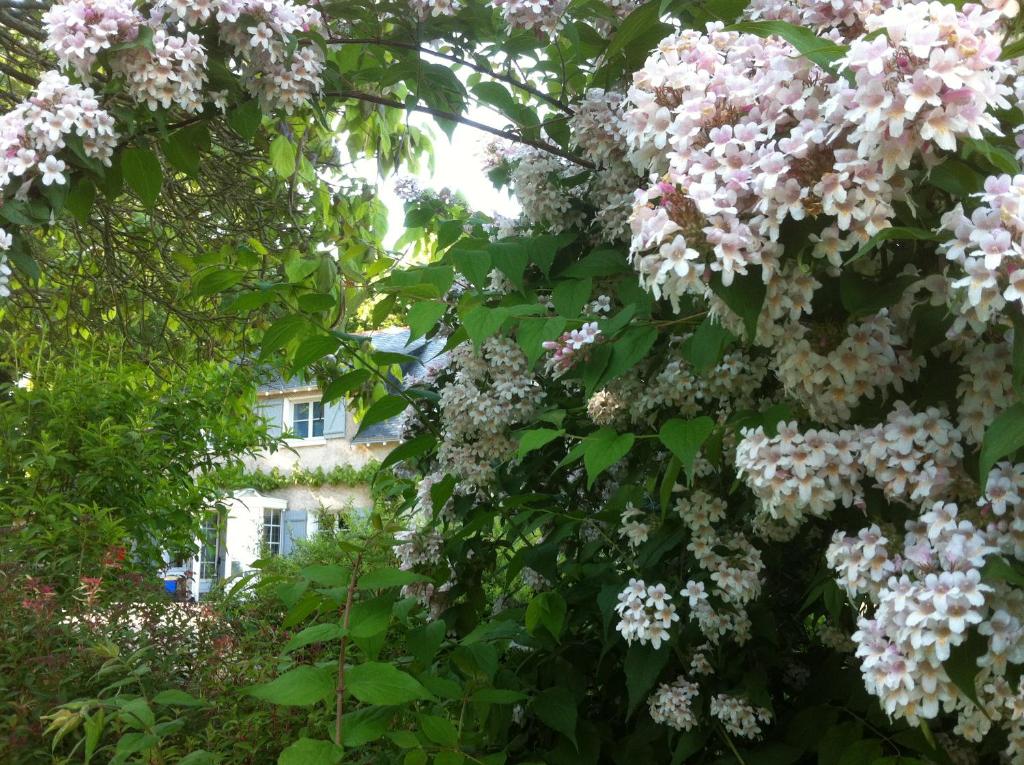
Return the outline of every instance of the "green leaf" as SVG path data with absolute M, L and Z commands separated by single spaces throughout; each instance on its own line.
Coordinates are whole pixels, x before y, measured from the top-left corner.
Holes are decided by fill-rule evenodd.
M 521 702 L 527 698 L 526 694 L 516 691 L 503 689 L 489 688 L 477 690 L 472 697 L 473 702 L 500 704 L 513 704 Z
M 296 370 L 300 370 L 324 357 L 337 351 L 339 346 L 339 341 L 334 335 L 326 334 L 317 334 L 306 338 L 301 342 L 290 360 L 292 367 Z
M 964 162 L 954 157 L 949 157 L 930 169 L 928 175 L 928 180 L 932 185 L 957 197 L 965 197 L 982 190 L 984 177 Z
M 325 700 L 334 694 L 335 688 L 334 673 L 327 668 L 319 668 L 306 665 L 301 665 L 279 676 L 270 682 L 250 687 L 244 691 L 254 697 L 274 704 L 288 706 L 309 706 Z
M 539 626 L 544 626 L 553 637 L 558 640 L 563 629 L 567 610 L 566 602 L 561 595 L 553 591 L 547 591 L 536 594 L 526 608 L 525 619 L 526 630 L 533 636 Z
M 282 653 L 287 653 L 314 643 L 326 642 L 338 639 L 342 636 L 343 631 L 340 625 L 331 623 L 313 625 L 305 628 L 291 637 L 282 649 Z
M 711 287 L 715 294 L 719 296 L 727 306 L 743 320 L 746 333 L 746 339 L 748 343 L 753 342 L 756 335 L 758 321 L 763 305 L 767 290 L 761 275 L 761 268 L 756 268 L 746 276 L 735 276 L 732 284 L 727 287 L 722 283 L 720 274 L 714 274 L 711 283 Z
M 850 269 L 844 269 L 840 276 L 840 296 L 843 307 L 854 316 L 866 316 L 871 315 L 898 302 L 906 288 L 917 280 L 916 276 L 906 274 L 881 281 L 863 276 Z
M 69 191 L 65 200 L 65 207 L 74 217 L 77 221 L 83 225 L 87 224 L 96 194 L 96 188 L 93 182 L 87 178 L 79 178 Z
M 847 264 L 859 259 L 876 248 L 883 242 L 892 240 L 903 241 L 940 241 L 941 237 L 933 231 L 910 227 L 891 227 L 882 230 L 863 243 L 853 257 L 847 259 Z
M 371 377 L 371 372 L 366 369 L 357 369 L 345 373 L 331 381 L 324 390 L 323 399 L 324 403 L 328 403 L 336 400 L 342 397 L 346 394 L 362 386 Z
M 552 298 L 555 308 L 558 314 L 569 319 L 577 319 L 581 314 L 584 306 L 590 298 L 593 288 L 593 284 L 590 278 L 575 280 L 567 280 L 559 282 L 553 289 Z
M 224 269 L 209 272 L 203 275 L 195 284 L 192 291 L 194 296 L 202 296 L 214 294 L 224 291 L 238 284 L 245 277 L 245 272 L 233 269 Z
M 120 163 L 125 181 L 147 208 L 152 208 L 155 204 L 160 192 L 163 178 L 160 163 L 156 155 L 150 149 L 135 147 L 126 148 L 121 154 Z
M 480 288 L 486 287 L 489 281 L 488 276 L 492 268 L 491 254 L 484 247 L 486 243 L 481 243 L 475 239 L 468 242 L 462 242 L 453 246 L 448 254 L 457 270 L 463 274 L 471 283 Z
M 637 40 L 653 29 L 660 27 L 666 29 L 671 29 L 659 20 L 659 2 L 649 2 L 633 10 L 619 25 L 612 40 L 605 53 L 605 57 L 609 60 L 626 51 Z
M 444 642 L 446 630 L 445 621 L 437 620 L 428 623 L 408 633 L 406 637 L 406 643 L 414 658 L 421 664 L 429 666 L 440 647 Z
M 709 734 L 706 731 L 694 730 L 689 732 L 684 732 L 679 738 L 670 765 L 681 765 L 692 755 L 703 749 Z
M 505 276 L 517 289 L 522 290 L 524 285 L 523 278 L 524 271 L 529 261 L 529 255 L 521 242 L 510 241 L 498 241 L 490 244 L 489 249 L 494 267 L 501 271 Z
M 840 757 L 838 765 L 870 765 L 876 761 L 881 756 L 883 751 L 882 742 L 876 739 L 864 739 L 853 744 L 844 751 Z M 797 759 L 799 759 L 799 752 L 797 752 Z
M 733 335 L 724 328 L 715 320 L 710 317 L 706 317 L 691 336 L 684 343 L 682 349 L 683 356 L 692 364 L 697 371 L 703 373 L 713 368 L 721 361 L 726 349 L 735 339 Z
M 532 319 L 520 321 L 517 326 L 516 337 L 518 343 L 526 355 L 531 367 L 544 352 L 543 342 L 556 340 L 566 328 L 566 320 L 562 318 L 549 318 L 544 320 Z
M 372 424 L 386 420 L 399 414 L 404 411 L 409 404 L 407 400 L 402 397 L 394 395 L 388 395 L 374 402 L 364 415 L 360 423 L 359 430 L 360 434 L 367 427 Z
M 392 609 L 394 601 L 392 596 L 385 595 L 355 603 L 351 611 L 349 633 L 352 637 L 362 639 L 375 637 L 386 632 L 392 619 Z
M 1020 393 L 1024 393 L 1024 314 L 1013 310 L 1010 314 L 1013 327 L 1012 366 L 1012 373 L 1013 387 Z
M 405 765 L 427 765 L 428 759 L 429 759 L 427 753 L 421 749 L 414 749 L 407 752 L 402 763 Z
M 395 705 L 417 700 L 430 700 L 432 696 L 421 683 L 411 676 L 389 664 L 378 662 L 369 662 L 346 669 L 346 688 L 358 700 L 368 704 L 387 705 Z
M 541 721 L 554 730 L 564 735 L 576 744 L 576 736 L 577 710 L 575 699 L 566 687 L 557 686 L 542 691 L 534 697 L 531 706 L 532 711 Z
M 381 738 L 386 733 L 394 715 L 394 710 L 384 707 L 374 707 L 370 706 L 347 713 L 343 717 L 343 744 L 347 747 L 359 747 Z
M 654 686 L 661 672 L 667 664 L 671 651 L 664 648 L 657 650 L 650 646 L 634 643 L 628 647 L 623 668 L 625 673 L 628 695 L 628 715 L 632 714 Z
M 369 590 L 387 589 L 404 586 L 415 582 L 430 581 L 426 576 L 409 571 L 405 571 L 392 568 L 380 568 L 368 572 L 361 576 L 358 583 L 360 589 Z
M 437 752 L 434 758 L 434 765 L 464 765 L 465 757 L 464 753 L 448 750 Z
M 207 706 L 208 702 L 202 699 L 197 698 L 186 692 L 178 689 L 167 689 L 156 694 L 153 698 L 153 702 L 157 704 L 174 706 L 195 707 Z
M 282 348 L 310 326 L 305 318 L 300 315 L 294 314 L 280 318 L 271 325 L 264 334 L 260 354 L 261 359 L 268 357 L 273 352 Z
M 985 486 L 990 471 L 999 460 L 1014 453 L 1024 445 L 1024 402 L 1018 402 L 1004 411 L 993 420 L 986 430 L 979 458 L 979 484 Z
M 982 578 L 986 581 L 1003 581 L 1014 585 L 1018 587 L 1024 587 L 1024 575 L 1016 569 L 1002 557 L 993 556 L 988 558 L 982 571 Z
M 1013 175 L 1019 175 L 1021 171 L 1014 154 L 1002 147 L 994 145 L 986 140 L 968 137 L 962 139 L 965 148 L 980 154 L 995 168 L 999 171 Z
M 296 165 L 296 149 L 289 139 L 283 135 L 279 135 L 271 143 L 269 152 L 272 166 L 276 174 L 283 178 L 290 178 L 295 173 Z
M 984 709 L 980 703 L 977 693 L 975 681 L 980 668 L 977 663 L 977 659 L 987 652 L 988 646 L 988 641 L 986 637 L 971 630 L 966 640 L 962 645 L 952 647 L 950 651 L 950 657 L 943 663 L 943 667 L 950 679 L 958 688 L 969 699 L 984 713 Z
M 716 424 L 709 416 L 702 416 L 692 420 L 686 421 L 674 418 L 666 422 L 659 431 L 659 439 L 673 454 L 680 462 L 692 484 L 694 476 L 694 466 L 701 447 L 714 430 Z
M 231 128 L 237 132 L 243 139 L 251 140 L 259 129 L 262 117 L 257 99 L 253 99 L 238 106 L 229 113 L 227 121 Z
M 342 761 L 344 750 L 331 741 L 314 739 L 303 737 L 292 743 L 282 751 L 278 759 L 278 765 L 335 765 Z
M 464 326 L 471 340 L 478 347 L 487 339 L 497 334 L 505 321 L 509 316 L 509 312 L 503 308 L 489 308 L 482 306 L 477 306 L 465 313 L 462 318 Z
M 402 461 L 417 457 L 427 452 L 437 444 L 437 438 L 430 434 L 424 434 L 401 444 L 390 452 L 381 463 L 378 470 L 382 471 L 389 467 Z
M 408 313 L 407 320 L 410 330 L 409 342 L 426 334 L 437 323 L 447 310 L 447 305 L 442 302 L 421 301 L 414 304 Z
M 805 57 L 824 69 L 834 72 L 834 63 L 846 54 L 848 47 L 816 36 L 811 30 L 782 21 L 775 20 L 742 22 L 731 25 L 725 30 L 753 34 L 761 37 L 778 36 L 787 41 Z
M 588 477 L 588 488 L 592 486 L 594 481 L 600 474 L 623 458 L 633 446 L 636 437 L 631 433 L 619 434 L 611 427 L 603 427 L 599 430 L 585 439 L 583 453 L 584 463 Z
M 453 747 L 457 746 L 459 738 L 458 732 L 452 723 L 446 719 L 435 715 L 419 714 L 418 719 L 421 731 L 431 741 L 441 746 L 448 747 Z
M 205 124 L 199 123 L 182 128 L 172 133 L 162 144 L 164 156 L 171 166 L 193 177 L 198 177 L 201 163 L 200 150 L 209 148 L 210 144 L 209 132 Z
M 564 430 L 559 430 L 543 428 L 526 431 L 520 436 L 517 457 L 521 458 L 527 454 L 539 448 L 564 435 Z
M 201 750 L 194 750 L 177 761 L 177 765 L 217 765 L 219 758 L 209 751 L 200 749 Z

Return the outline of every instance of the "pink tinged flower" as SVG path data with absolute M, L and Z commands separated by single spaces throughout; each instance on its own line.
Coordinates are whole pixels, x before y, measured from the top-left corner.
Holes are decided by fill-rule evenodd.
M 943 100 L 938 96 L 943 84 L 941 78 L 919 69 L 914 73 L 911 83 L 904 90 L 906 97 L 904 107 L 908 114 L 914 115 L 926 104 L 934 106 L 941 106 Z
M 1008 301 L 1019 301 L 1024 303 L 1024 269 L 1018 268 L 1009 274 L 1009 283 L 1003 294 L 1004 299 Z
M 932 141 L 941 148 L 950 151 L 956 151 L 956 133 L 962 131 L 965 126 L 964 121 L 957 116 L 949 114 L 945 109 L 937 108 L 929 111 L 920 127 L 920 135 L 922 139 Z
M 38 167 L 43 172 L 42 181 L 43 185 L 49 186 L 55 183 L 60 184 L 66 183 L 66 179 L 63 173 L 66 167 L 64 161 L 58 159 L 52 155 L 48 155 Z

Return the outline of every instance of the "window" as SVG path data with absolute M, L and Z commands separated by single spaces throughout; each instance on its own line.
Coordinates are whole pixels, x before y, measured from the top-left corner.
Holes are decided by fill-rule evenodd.
M 324 433 L 324 407 L 321 401 L 308 401 L 293 404 L 292 415 L 292 432 L 296 438 L 322 437 Z
M 263 541 L 271 555 L 279 555 L 281 551 L 281 535 L 282 529 L 281 510 L 277 509 L 264 509 L 263 537 Z
M 200 535 L 200 543 L 199 578 L 208 580 L 217 579 L 217 574 L 219 543 L 219 524 L 216 515 L 208 514 L 202 520 Z

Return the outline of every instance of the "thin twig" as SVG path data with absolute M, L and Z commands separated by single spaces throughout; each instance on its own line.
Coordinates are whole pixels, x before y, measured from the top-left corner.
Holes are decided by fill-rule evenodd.
M 343 633 L 341 639 L 341 644 L 338 663 L 338 677 L 336 695 L 335 742 L 338 746 L 342 746 L 345 683 L 345 661 L 348 638 L 348 630 L 350 615 L 362 560 L 362 556 L 360 552 L 354 563 L 348 587 L 342 620 Z
M 595 165 L 589 161 L 574 155 L 553 144 L 538 140 L 530 139 L 511 131 L 501 130 L 454 113 L 415 104 L 410 105 L 388 97 L 357 91 L 337 91 L 325 93 L 338 98 L 358 100 L 399 109 L 406 109 L 426 113 L 438 118 L 452 121 L 518 143 L 530 146 L 563 158 L 588 169 L 595 169 Z
M 357 38 L 329 37 L 328 42 L 341 44 L 374 45 L 412 50 L 448 60 L 499 81 L 504 82 L 537 98 L 571 115 L 574 113 L 570 106 L 564 102 L 537 89 L 513 77 L 480 65 L 455 55 L 437 51 L 412 42 L 399 41 L 376 38 Z

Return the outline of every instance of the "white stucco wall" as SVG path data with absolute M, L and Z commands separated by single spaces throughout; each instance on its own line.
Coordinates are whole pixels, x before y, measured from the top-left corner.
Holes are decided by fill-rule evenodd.
M 237 570 L 245 571 L 250 569 L 254 561 L 258 559 L 263 536 L 263 522 L 264 510 L 268 508 L 285 509 L 286 502 L 278 498 L 260 496 L 257 492 L 240 492 L 225 502 L 227 509 L 224 543 L 225 566 L 224 571 L 228 578 Z

